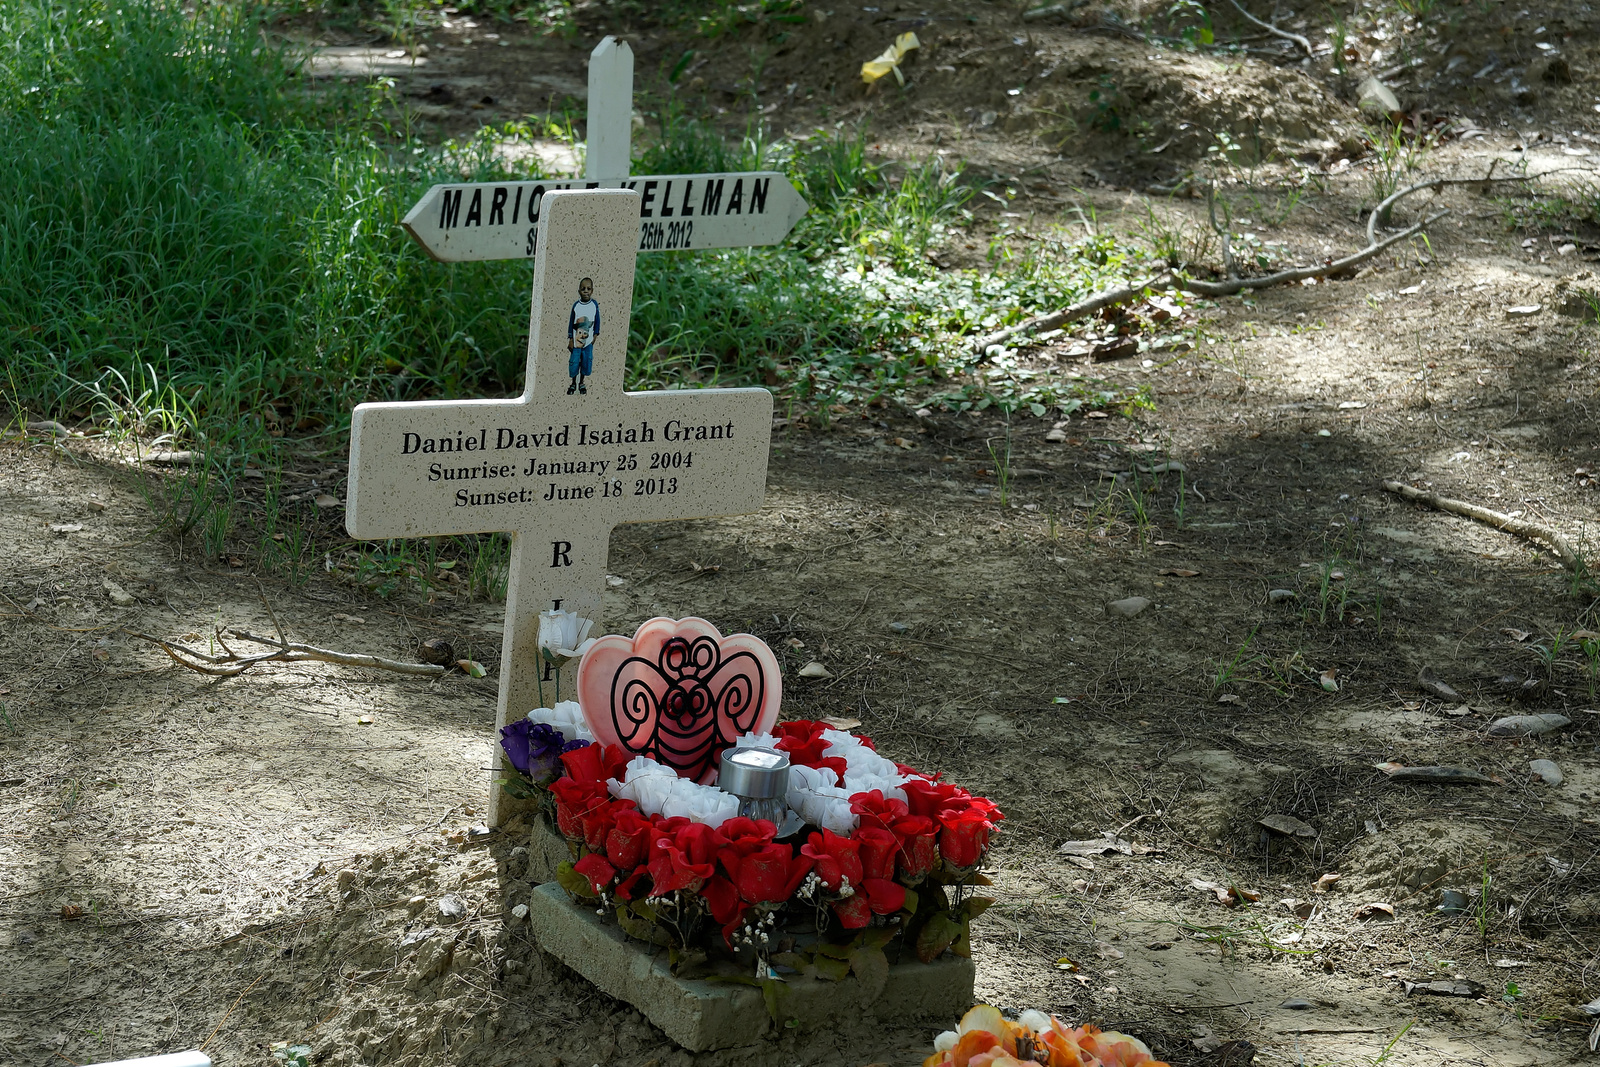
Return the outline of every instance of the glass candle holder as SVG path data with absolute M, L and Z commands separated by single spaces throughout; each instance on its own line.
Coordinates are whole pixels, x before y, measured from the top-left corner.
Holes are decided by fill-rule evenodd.
M 786 798 L 790 762 L 787 754 L 773 749 L 753 746 L 726 749 L 721 753 L 718 787 L 740 799 L 739 815 L 754 819 L 765 819 L 779 826 L 783 826 L 788 810 Z

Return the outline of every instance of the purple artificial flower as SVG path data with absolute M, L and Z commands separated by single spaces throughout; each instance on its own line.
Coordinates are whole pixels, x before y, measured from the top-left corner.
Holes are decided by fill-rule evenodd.
M 554 727 L 545 723 L 532 724 L 527 740 L 529 769 L 524 773 L 537 780 L 552 776 L 560 769 L 559 754 L 566 749 L 564 735 Z
M 512 766 L 519 772 L 526 775 L 530 772 L 530 731 L 536 725 L 524 718 L 515 720 L 501 728 L 501 745 Z
M 570 752 L 593 743 L 582 739 L 577 739 L 563 743 L 561 750 L 562 753 Z

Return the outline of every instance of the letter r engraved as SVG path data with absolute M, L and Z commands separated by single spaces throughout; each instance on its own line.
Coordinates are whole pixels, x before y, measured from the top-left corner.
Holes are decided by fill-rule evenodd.
M 554 541 L 553 546 L 553 557 L 552 568 L 573 566 L 570 557 L 570 552 L 573 546 L 571 542 L 565 541 Z

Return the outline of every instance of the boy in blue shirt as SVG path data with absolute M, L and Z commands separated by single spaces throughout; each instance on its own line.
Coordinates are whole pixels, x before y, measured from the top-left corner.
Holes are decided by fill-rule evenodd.
M 569 316 L 568 335 L 570 383 L 566 394 L 586 394 L 585 378 L 592 373 L 593 346 L 600 330 L 600 315 L 598 305 L 593 299 L 593 283 L 591 278 L 585 276 L 579 283 L 577 301 L 573 303 Z

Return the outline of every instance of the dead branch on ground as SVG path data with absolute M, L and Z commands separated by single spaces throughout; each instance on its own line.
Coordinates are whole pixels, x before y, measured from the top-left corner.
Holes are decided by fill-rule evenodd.
M 981 363 L 986 358 L 989 348 L 1023 332 L 1052 329 L 1088 316 L 1106 307 L 1136 298 L 1148 290 L 1170 283 L 1170 272 L 1163 272 L 1144 281 L 1127 286 L 1103 291 L 1059 311 L 1036 317 L 981 337 L 972 343 Z
M 1236 0 L 1230 0 L 1235 9 L 1248 21 L 1272 35 L 1299 45 L 1305 52 L 1308 57 L 1315 58 L 1315 53 L 1308 39 L 1303 36 L 1279 29 L 1274 25 L 1253 16 Z
M 1475 185 L 1486 192 L 1489 182 L 1525 182 L 1573 168 L 1565 168 L 1536 175 L 1493 176 L 1494 160 L 1483 178 L 1434 178 L 1400 189 L 1379 203 L 1370 214 L 1366 230 L 1367 246 L 1348 256 L 1327 263 L 1296 267 L 1265 276 L 1238 278 L 1226 229 L 1217 224 L 1214 202 L 1214 183 L 1207 189 L 1207 207 L 1211 224 L 1220 236 L 1228 281 L 1211 282 L 1188 278 L 1174 272 L 1164 272 L 1142 282 L 1097 293 L 1056 312 L 1028 319 L 1021 323 L 977 338 L 972 344 L 980 364 L 988 358 L 988 349 L 1021 333 L 1055 328 L 1089 315 L 1105 307 L 1136 298 L 1146 290 L 1166 285 L 1203 296 L 1216 297 L 1347 272 L 1375 257 L 1393 245 L 1414 236 L 1448 214 L 1448 210 L 1437 212 L 1401 231 L 1379 240 L 1376 231 L 1399 201 L 1415 193 L 1451 185 Z
M 1418 489 L 1400 482 L 1391 480 L 1382 482 L 1383 489 L 1407 499 L 1443 511 L 1471 519 L 1528 539 L 1544 543 L 1559 556 L 1564 566 L 1575 573 L 1582 574 L 1587 572 L 1586 562 L 1565 536 L 1550 527 L 1526 521 L 1467 502 L 1445 497 Z
M 123 629 L 129 636 L 151 642 L 179 665 L 202 674 L 224 677 L 235 676 L 261 663 L 278 662 L 321 662 L 347 666 L 381 669 L 404 674 L 439 677 L 451 668 L 436 665 L 404 662 L 366 654 L 342 652 L 294 642 L 263 637 L 235 628 L 215 632 L 218 643 L 224 650 L 224 655 L 209 654 L 177 642 L 130 630 Z M 273 651 L 249 655 L 237 654 L 222 640 L 224 633 L 249 642 L 269 646 Z

